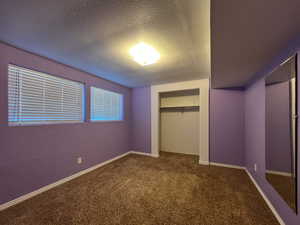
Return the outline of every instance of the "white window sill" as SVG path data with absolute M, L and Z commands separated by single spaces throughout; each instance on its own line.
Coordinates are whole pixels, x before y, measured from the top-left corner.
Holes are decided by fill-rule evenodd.
M 91 120 L 88 122 L 95 123 L 100 123 L 115 122 L 125 122 L 125 120 Z

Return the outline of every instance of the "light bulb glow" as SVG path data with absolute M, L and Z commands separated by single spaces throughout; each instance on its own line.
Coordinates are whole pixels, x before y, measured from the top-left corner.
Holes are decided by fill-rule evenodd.
M 152 47 L 142 42 L 141 42 L 130 49 L 130 55 L 134 58 L 132 59 L 141 65 L 144 66 L 156 63 L 160 58 L 160 54 Z

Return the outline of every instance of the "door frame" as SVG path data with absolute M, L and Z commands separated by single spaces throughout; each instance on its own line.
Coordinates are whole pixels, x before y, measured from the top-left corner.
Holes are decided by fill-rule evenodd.
M 195 89 L 199 89 L 199 124 L 199 129 L 200 133 L 199 140 L 199 164 L 208 165 L 209 163 L 209 79 L 200 79 L 202 80 L 197 80 L 181 82 L 163 84 L 159 85 L 152 85 L 151 88 L 151 153 L 153 157 L 159 157 L 159 126 L 160 121 L 159 117 L 160 107 L 159 94 L 163 92 L 177 91 Z

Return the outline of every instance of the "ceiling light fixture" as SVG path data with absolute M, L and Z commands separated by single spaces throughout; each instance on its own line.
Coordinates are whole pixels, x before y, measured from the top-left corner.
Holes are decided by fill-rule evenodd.
M 143 66 L 144 66 L 156 63 L 160 58 L 160 54 L 152 47 L 142 42 L 141 42 L 130 49 L 130 54 L 136 62 Z

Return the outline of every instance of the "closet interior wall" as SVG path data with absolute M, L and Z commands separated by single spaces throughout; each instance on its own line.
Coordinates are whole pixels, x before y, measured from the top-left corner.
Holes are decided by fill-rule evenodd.
M 162 93 L 160 95 L 160 151 L 179 153 L 186 154 L 199 155 L 199 89 L 195 89 L 191 90 L 178 91 Z

